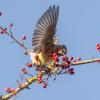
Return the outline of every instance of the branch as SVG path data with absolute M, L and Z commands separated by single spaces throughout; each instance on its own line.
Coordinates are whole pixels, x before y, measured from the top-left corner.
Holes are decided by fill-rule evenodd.
M 73 62 L 70 64 L 71 66 L 78 65 L 86 64 L 96 62 L 100 62 L 100 58 L 92 58 L 92 59 L 81 61 Z
M 27 49 L 25 45 L 19 41 L 14 37 L 12 31 L 11 33 L 11 29 L 10 32 L 6 31 L 7 30 L 3 31 L 3 27 L 0 26 L 0 29 L 10 37 L 12 38 L 15 43 L 16 41 L 16 43 L 27 51 Z
M 0 97 L 2 98 L 0 100 L 7 100 L 16 95 L 21 91 L 25 89 L 29 89 L 29 87 L 33 82 L 37 81 L 37 79 L 38 73 L 37 75 L 33 77 L 27 78 L 25 83 L 23 84 L 19 84 L 18 82 L 18 87 L 12 92 L 6 95 Z M 85 60 L 81 61 L 73 62 L 70 63 L 70 68 L 72 66 L 85 64 L 97 62 L 100 62 L 100 58 L 91 58 L 93 59 Z M 46 71 L 41 71 L 42 75 L 46 75 L 47 74 Z M 65 66 L 67 65 L 64 63 L 62 63 L 57 65 L 62 66 L 66 65 Z M 56 71 L 57 71 L 56 69 L 54 73 L 57 75 L 61 75 L 59 74 L 57 74 Z M 54 68 L 57 69 L 57 67 L 53 67 L 54 70 Z M 52 66 L 51 69 L 50 67 L 48 67 L 52 70 Z M 67 72 L 67 71 L 66 70 L 66 72 Z

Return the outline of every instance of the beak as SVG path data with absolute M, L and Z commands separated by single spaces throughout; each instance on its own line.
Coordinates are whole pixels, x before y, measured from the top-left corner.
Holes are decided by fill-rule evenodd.
M 63 43 L 63 46 L 62 51 L 63 55 L 66 55 L 67 53 L 67 48 Z
M 66 55 L 62 50 L 62 55 L 65 56 Z

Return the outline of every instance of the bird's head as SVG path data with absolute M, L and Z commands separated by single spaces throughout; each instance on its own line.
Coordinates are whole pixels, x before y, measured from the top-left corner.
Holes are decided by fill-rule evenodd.
M 67 51 L 67 47 L 63 44 L 64 45 L 61 45 L 58 51 L 58 55 L 61 56 L 66 55 Z

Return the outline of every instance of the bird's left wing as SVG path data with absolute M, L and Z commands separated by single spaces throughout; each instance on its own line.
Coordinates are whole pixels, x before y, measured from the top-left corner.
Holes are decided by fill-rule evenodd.
M 50 48 L 54 43 L 53 38 L 55 34 L 57 22 L 59 13 L 59 9 L 58 5 L 57 8 L 54 4 L 54 6 L 50 6 L 48 10 L 42 15 L 38 22 L 36 26 L 36 28 L 34 32 L 32 40 L 32 44 L 34 51 L 39 53 L 43 50 L 47 49 L 49 47 Z

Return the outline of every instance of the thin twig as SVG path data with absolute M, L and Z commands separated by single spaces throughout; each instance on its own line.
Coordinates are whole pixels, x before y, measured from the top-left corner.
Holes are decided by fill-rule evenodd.
M 86 64 L 95 62 L 99 62 L 100 60 L 100 58 L 92 58 L 92 59 L 81 61 L 73 62 L 70 64 L 71 66 L 78 65 Z
M 27 51 L 28 50 L 25 45 L 22 45 L 24 44 L 20 42 L 14 37 L 12 31 L 11 33 L 11 29 L 10 32 L 6 31 L 3 33 L 5 33 L 10 37 L 12 38 L 15 43 L 16 41 L 16 43 Z M 3 27 L 0 26 L 0 29 L 3 30 Z

